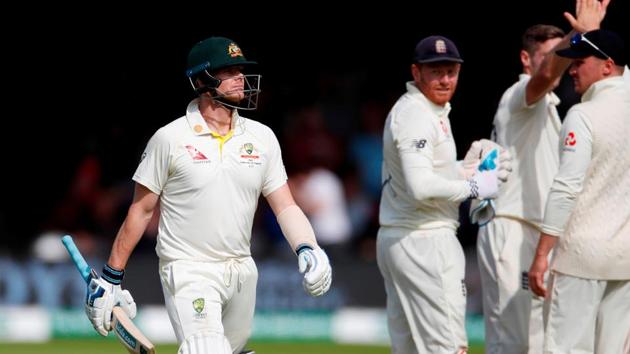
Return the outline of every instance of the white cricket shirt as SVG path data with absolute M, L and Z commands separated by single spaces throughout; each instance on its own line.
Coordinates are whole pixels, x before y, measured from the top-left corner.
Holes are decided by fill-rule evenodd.
M 543 228 L 543 232 L 560 237 L 555 249 L 551 269 L 562 273 L 586 279 L 630 280 L 630 192 L 630 148 L 627 141 L 630 134 L 630 93 L 622 78 L 617 76 L 596 82 L 582 95 L 582 103 L 572 106 L 563 125 L 563 140 L 560 145 L 561 153 L 561 164 L 552 186 L 547 204 Z
M 160 196 L 160 219 L 156 251 L 161 260 L 176 260 L 221 261 L 227 258 L 249 256 L 252 224 L 260 193 L 266 196 L 286 183 L 287 177 L 282 161 L 279 144 L 272 130 L 261 123 L 242 117 L 234 109 L 231 134 L 221 137 L 210 131 L 198 109 L 198 100 L 193 100 L 188 106 L 186 115 L 159 129 L 149 141 L 133 179 Z
M 501 187 L 499 197 L 495 200 L 496 206 L 496 215 L 509 217 L 525 221 L 540 229 L 548 192 L 559 165 L 558 145 L 560 138 L 561 124 L 556 107 L 560 101 L 554 93 L 548 93 L 533 105 L 527 106 L 526 101 L 526 86 L 532 76 L 521 73 L 518 82 L 508 88 L 501 98 L 494 120 L 494 138 L 497 143 L 510 151 L 512 158 L 512 166 L 513 170 L 508 179 Z
M 415 229 L 424 229 L 449 228 L 456 231 L 458 224 L 458 205 L 470 195 L 470 188 L 468 182 L 459 179 L 456 166 L 456 147 L 451 131 L 449 117 L 450 106 L 448 102 L 444 107 L 433 104 L 419 91 L 413 82 L 407 82 L 407 93 L 401 96 L 391 110 L 385 123 L 383 140 L 384 158 L 382 170 L 382 180 L 383 184 L 379 218 L 381 226 L 391 226 Z

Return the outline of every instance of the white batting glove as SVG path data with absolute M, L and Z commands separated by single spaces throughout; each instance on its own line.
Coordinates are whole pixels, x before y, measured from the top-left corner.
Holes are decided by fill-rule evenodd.
M 103 277 L 99 277 L 94 271 L 88 284 L 85 307 L 85 311 L 88 318 L 97 332 L 103 336 L 107 336 L 108 332 L 112 330 L 111 323 L 113 306 L 120 306 L 132 320 L 135 317 L 137 312 L 135 301 L 128 290 L 122 290 L 120 284 L 123 272 L 116 276 L 112 277 L 111 268 L 105 266 L 103 272 Z
M 332 271 L 329 260 L 324 250 L 320 248 L 314 249 L 308 245 L 300 245 L 297 250 L 298 260 L 299 272 L 304 274 L 303 285 L 306 292 L 315 297 L 323 295 L 329 290 L 332 279 Z
M 498 168 L 497 163 L 499 153 L 498 149 L 493 149 L 486 155 L 480 164 L 476 173 L 468 180 L 470 188 L 470 197 L 480 199 L 492 199 L 498 196 L 499 185 L 500 181 L 498 175 Z

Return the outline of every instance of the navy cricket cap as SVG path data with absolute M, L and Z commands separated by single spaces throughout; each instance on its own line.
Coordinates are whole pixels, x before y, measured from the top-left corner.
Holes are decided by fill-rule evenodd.
M 462 63 L 463 61 L 455 44 L 449 39 L 445 37 L 437 35 L 430 36 L 423 39 L 416 45 L 414 57 L 414 62 L 419 63 L 428 63 L 444 61 Z
M 610 57 L 617 65 L 622 66 L 627 64 L 623 39 L 615 32 L 599 29 L 582 34 L 578 33 L 572 37 L 569 48 L 559 50 L 555 51 L 558 56 L 574 59 L 579 59 L 594 56 L 601 59 L 606 59 Z

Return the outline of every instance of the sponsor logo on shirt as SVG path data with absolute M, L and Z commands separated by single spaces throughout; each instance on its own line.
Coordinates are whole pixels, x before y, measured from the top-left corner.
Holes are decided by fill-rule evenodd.
M 566 136 L 564 140 L 564 144 L 563 151 L 575 151 L 575 148 L 573 148 L 577 143 L 576 134 L 572 131 L 570 131 Z
M 193 146 L 191 145 L 185 145 L 185 147 L 187 151 L 191 157 L 193 161 L 193 163 L 210 163 L 210 160 L 201 152 Z
M 412 142 L 412 147 L 416 149 L 417 151 L 424 148 L 426 145 L 427 140 L 425 139 L 413 139 Z
M 240 163 L 248 165 L 251 167 L 255 165 L 261 165 L 259 152 L 252 143 L 245 143 L 239 150 L 240 159 Z
M 527 271 L 523 271 L 521 277 L 521 286 L 523 290 L 529 290 L 529 284 L 528 273 Z

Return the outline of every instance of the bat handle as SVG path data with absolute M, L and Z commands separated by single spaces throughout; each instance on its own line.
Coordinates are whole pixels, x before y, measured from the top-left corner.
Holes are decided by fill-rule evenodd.
M 70 235 L 66 235 L 62 237 L 62 242 L 66 248 L 69 254 L 77 269 L 83 278 L 87 283 L 90 278 L 90 274 L 91 272 L 95 273 L 88 265 L 78 249 Z M 96 274 L 93 274 L 94 277 Z

